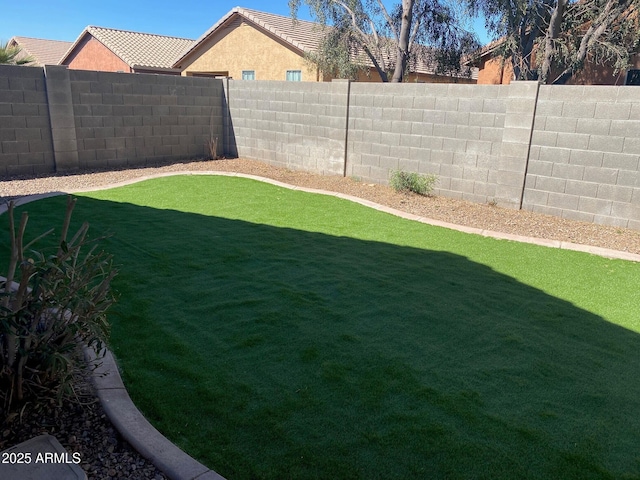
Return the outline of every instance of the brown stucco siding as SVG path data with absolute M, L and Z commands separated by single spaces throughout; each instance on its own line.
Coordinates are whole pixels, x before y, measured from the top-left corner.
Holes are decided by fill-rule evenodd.
M 513 70 L 509 62 L 504 61 L 500 58 L 495 57 L 491 58 L 487 56 L 482 59 L 479 69 L 477 84 L 509 84 L 513 76 Z
M 574 75 L 567 83 L 569 85 L 623 85 L 626 77 L 626 70 L 620 72 L 614 73 L 614 68 L 610 65 L 598 65 L 592 62 L 587 61 L 583 70 Z M 640 68 L 640 55 L 636 54 L 631 57 L 630 62 L 630 69 L 636 69 Z
M 625 80 L 626 71 L 614 73 L 614 69 L 609 65 L 601 65 L 597 64 L 592 61 L 586 60 L 583 70 L 574 75 L 567 81 L 566 85 L 623 85 Z M 479 69 L 478 78 L 478 84 L 509 84 L 513 77 L 513 69 L 510 63 L 498 57 L 492 57 L 485 55 L 482 59 Z M 640 54 L 636 54 L 631 57 L 630 68 L 635 69 L 640 68 Z M 555 78 L 561 71 L 555 71 L 551 73 L 551 78 Z
M 67 59 L 64 64 L 71 69 L 82 70 L 90 70 L 114 72 L 131 72 L 130 67 L 126 63 L 100 42 L 90 35 L 86 35 L 76 47 L 72 53 Z

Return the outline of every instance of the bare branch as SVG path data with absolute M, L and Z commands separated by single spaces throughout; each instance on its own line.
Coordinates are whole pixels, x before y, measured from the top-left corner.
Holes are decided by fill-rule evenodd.
M 395 27 L 394 23 L 385 6 L 381 0 L 377 0 L 377 2 L 381 10 L 382 14 L 386 21 L 396 40 L 399 40 L 399 35 Z
M 338 0 L 331 0 L 335 3 L 340 6 L 351 16 L 352 20 L 352 25 L 355 30 L 364 38 L 366 37 L 366 34 L 362 31 L 358 25 L 356 14 L 347 5 L 342 2 Z

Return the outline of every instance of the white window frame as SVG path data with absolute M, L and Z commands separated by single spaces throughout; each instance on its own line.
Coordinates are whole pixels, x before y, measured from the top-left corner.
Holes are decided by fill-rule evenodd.
M 286 77 L 285 77 L 287 81 L 302 81 L 302 71 L 300 70 L 287 70 L 286 73 Z
M 255 70 L 242 70 L 242 80 L 255 80 Z

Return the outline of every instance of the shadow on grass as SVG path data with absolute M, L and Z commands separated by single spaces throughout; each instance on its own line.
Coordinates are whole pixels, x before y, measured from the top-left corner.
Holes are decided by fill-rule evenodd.
M 182 448 L 227 478 L 617 478 L 640 476 L 640 362 L 640 337 L 601 318 L 458 255 L 120 203 L 80 198 L 74 218 L 90 220 L 92 232 L 112 231 L 115 235 L 104 246 L 114 254 L 121 271 L 115 283 L 120 299 L 113 313 L 113 346 L 132 397 L 153 423 Z M 57 223 L 63 197 L 31 204 L 33 233 Z

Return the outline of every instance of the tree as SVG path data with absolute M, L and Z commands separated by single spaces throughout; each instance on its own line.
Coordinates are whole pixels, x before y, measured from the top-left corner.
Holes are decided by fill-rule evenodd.
M 405 79 L 411 65 L 419 61 L 426 61 L 436 65 L 436 73 L 457 72 L 461 70 L 460 57 L 478 46 L 475 36 L 461 27 L 454 8 L 440 0 L 403 0 L 388 10 L 382 0 L 290 0 L 289 4 L 294 18 L 303 3 L 309 6 L 312 14 L 321 25 L 326 26 L 324 39 L 318 50 L 308 56 L 323 73 L 336 74 L 349 77 L 372 64 L 383 81 L 401 82 Z
M 612 67 L 615 73 L 628 68 L 631 54 L 637 51 L 640 39 L 640 29 L 638 23 L 638 11 L 640 0 L 469 0 L 469 8 L 485 17 L 487 29 L 500 39 L 499 55 L 513 66 L 514 77 L 519 80 L 539 80 L 544 83 L 563 84 L 583 68 L 587 61 Z
M 20 58 L 21 49 L 17 46 L 9 46 L 8 42 L 4 43 L 0 42 L 0 64 L 25 65 L 30 63 L 34 61 L 31 57 L 28 56 Z

